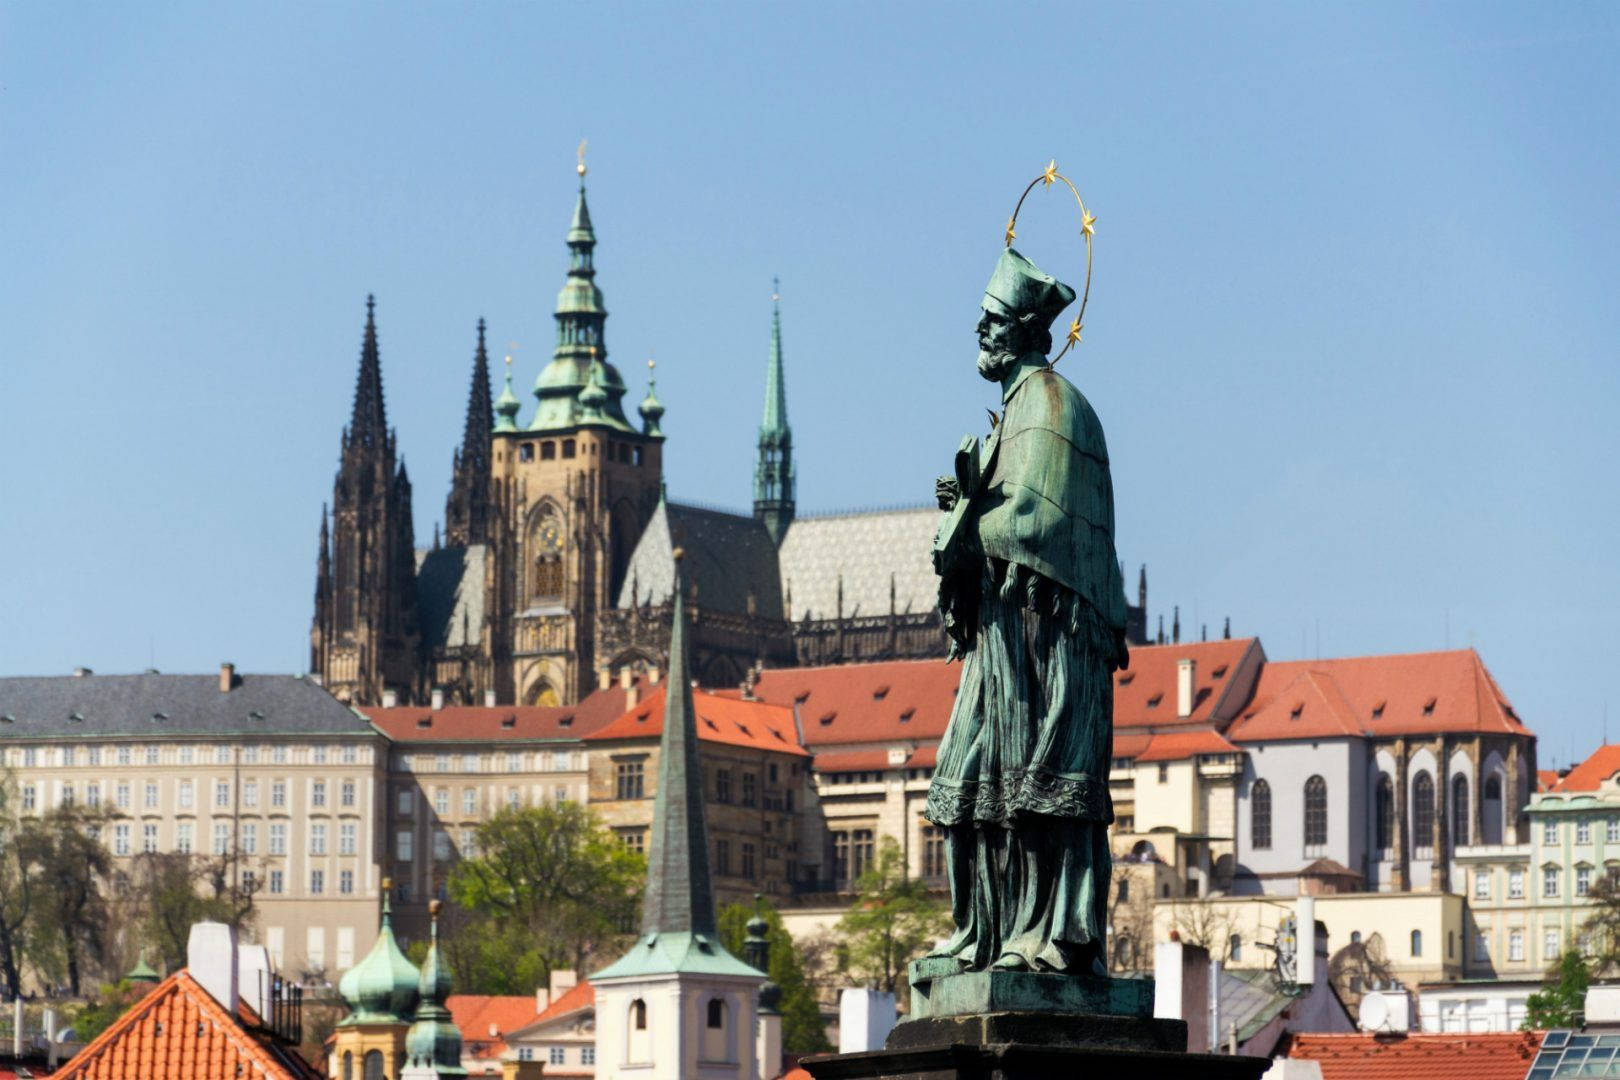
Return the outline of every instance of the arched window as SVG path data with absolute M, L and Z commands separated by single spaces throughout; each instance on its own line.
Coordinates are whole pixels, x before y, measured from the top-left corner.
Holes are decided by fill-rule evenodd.
M 1469 796 L 1467 779 L 1462 773 L 1453 777 L 1452 786 L 1452 834 L 1454 847 L 1468 846 L 1470 839 L 1469 812 Z
M 1251 808 L 1251 846 L 1257 850 L 1269 850 L 1272 845 L 1271 796 L 1268 782 L 1260 778 L 1252 785 L 1250 798 Z
M 383 1054 L 378 1050 L 370 1050 L 365 1053 L 363 1059 L 363 1068 L 364 1080 L 385 1080 Z
M 1304 788 L 1304 840 L 1308 854 L 1312 848 L 1326 848 L 1328 832 L 1328 798 L 1326 782 L 1320 775 L 1313 775 L 1306 782 Z
M 1235 962 L 1242 961 L 1242 941 L 1239 934 L 1234 933 L 1229 936 L 1228 953 L 1228 960 Z
M 723 1029 L 725 1025 L 725 1002 L 718 998 L 712 998 L 707 1004 L 707 1027 L 711 1029 Z
M 349 1051 L 345 1051 L 342 1058 L 341 1075 L 342 1080 L 354 1080 L 353 1073 L 353 1053 Z
M 1478 841 L 1483 844 L 1498 844 L 1502 842 L 1503 824 L 1502 789 L 1500 777 L 1494 774 L 1487 777 L 1484 783 L 1480 809 L 1481 823 L 1481 833 Z
M 1413 782 L 1411 815 L 1412 847 L 1415 853 L 1421 852 L 1423 857 L 1429 857 L 1433 850 L 1434 816 L 1435 806 L 1433 781 L 1428 771 L 1420 771 Z
M 633 1030 L 642 1031 L 647 1030 L 647 1008 L 645 1002 L 639 998 L 632 1002 L 631 1011 L 631 1026 Z
M 1413 930 L 1410 934 L 1410 953 L 1412 957 L 1421 957 L 1422 953 L 1422 934 L 1421 930 Z
M 529 535 L 529 551 L 531 563 L 530 599 L 536 601 L 559 600 L 563 597 L 564 587 L 563 561 L 564 535 L 558 515 L 548 507 L 535 520 Z
M 1386 852 L 1394 847 L 1394 797 L 1393 784 L 1388 774 L 1380 774 L 1376 789 L 1375 804 L 1375 847 Z

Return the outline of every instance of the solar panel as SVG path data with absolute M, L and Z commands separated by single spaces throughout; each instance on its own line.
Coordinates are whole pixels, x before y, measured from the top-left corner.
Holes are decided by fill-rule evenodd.
M 1566 1077 L 1620 1077 L 1620 1034 L 1583 1034 L 1565 1030 L 1548 1031 L 1527 1076 L 1527 1080 L 1554 1080 Z

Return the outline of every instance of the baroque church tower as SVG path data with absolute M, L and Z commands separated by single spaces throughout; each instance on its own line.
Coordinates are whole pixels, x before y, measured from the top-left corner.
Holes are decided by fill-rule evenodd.
M 644 426 L 638 430 L 624 416 L 625 381 L 608 359 L 604 333 L 606 314 L 594 267 L 595 235 L 587 204 L 582 161 L 579 194 L 567 237 L 569 268 L 555 308 L 556 340 L 553 358 L 535 380 L 536 413 L 525 427 L 517 421 L 518 403 L 508 387 L 500 399 L 491 453 L 492 497 L 500 523 L 486 591 L 498 641 L 494 641 L 496 696 L 523 705 L 574 702 L 596 687 L 596 625 L 598 614 L 612 607 L 633 551 L 657 504 L 661 481 L 662 409 L 650 392 L 640 408 Z
M 416 573 L 410 483 L 403 460 L 396 463 L 395 433 L 387 427 L 373 297 L 368 296 L 366 321 L 351 421 L 343 432 L 339 468 L 334 485 L 330 531 L 323 511 L 315 600 L 316 615 L 311 633 L 311 669 L 340 701 L 375 704 L 390 690 L 400 701 L 412 701 L 420 692 L 420 639 L 416 607 Z

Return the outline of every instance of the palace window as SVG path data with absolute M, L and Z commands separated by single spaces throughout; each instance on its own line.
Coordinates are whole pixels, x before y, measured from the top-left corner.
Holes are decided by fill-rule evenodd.
M 715 798 L 717 803 L 726 804 L 731 803 L 731 774 L 729 769 L 716 769 L 715 780 Z
M 1547 898 L 1556 898 L 1559 894 L 1559 870 L 1555 867 L 1546 867 L 1543 871 L 1543 896 Z
M 1575 876 L 1575 895 L 1583 897 L 1587 895 L 1590 889 L 1592 869 L 1590 866 L 1583 865 L 1576 867 Z
M 544 440 L 540 445 L 541 454 L 540 455 L 542 460 L 555 460 L 557 455 L 555 442 L 550 440 Z
M 945 841 L 943 828 L 933 825 L 926 825 L 922 831 L 922 874 L 924 878 L 936 878 L 945 876 Z
M 1576 822 L 1575 837 L 1575 844 L 1582 846 L 1588 846 L 1591 842 L 1591 824 L 1589 819 L 1582 818 Z
M 626 849 L 639 854 L 643 854 L 645 849 L 645 830 L 638 828 L 621 828 L 616 831 L 619 841 Z
M 741 876 L 749 880 L 754 880 L 756 876 L 756 853 L 755 844 L 744 842 L 741 846 Z
M 1509 869 L 1508 876 L 1508 886 L 1507 893 L 1509 899 L 1522 899 L 1524 895 L 1524 870 L 1519 868 Z
M 757 779 L 756 774 L 746 771 L 742 776 L 742 784 L 741 805 L 745 807 L 752 807 L 756 805 L 757 799 L 756 789 Z
M 1328 834 L 1328 795 L 1326 782 L 1318 775 L 1314 775 L 1305 782 L 1304 839 L 1308 855 L 1315 849 L 1326 847 Z
M 1548 820 L 1543 823 L 1543 843 L 1551 845 L 1559 843 L 1559 831 L 1558 822 L 1554 820 Z
M 1422 934 L 1421 930 L 1413 930 L 1410 934 L 1410 955 L 1415 958 L 1422 956 Z
M 1545 928 L 1544 933 L 1543 957 L 1544 961 L 1556 961 L 1560 954 L 1560 931 L 1556 928 Z
M 731 872 L 730 867 L 730 841 L 723 838 L 715 840 L 715 873 L 722 876 L 729 876 Z
M 1251 844 L 1255 850 L 1269 850 L 1272 845 L 1271 796 L 1268 782 L 1262 779 L 1255 781 L 1251 789 Z
M 340 792 L 340 803 L 342 807 L 351 808 L 356 805 L 356 783 L 352 780 L 344 780 L 341 785 Z
M 1510 962 L 1522 962 L 1524 958 L 1524 934 L 1522 929 L 1510 929 L 1508 937 L 1508 958 Z
M 1474 897 L 1479 900 L 1488 900 L 1490 896 L 1490 879 L 1488 871 L 1475 871 L 1474 880 Z
M 617 763 L 616 774 L 616 798 L 621 799 L 644 799 L 644 763 L 640 761 L 622 761 Z

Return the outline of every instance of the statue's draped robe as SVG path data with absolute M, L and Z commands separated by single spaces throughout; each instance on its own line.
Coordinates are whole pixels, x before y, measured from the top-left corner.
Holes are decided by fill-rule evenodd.
M 1090 404 L 1067 379 L 1026 358 L 1004 392 L 1005 415 L 985 446 L 984 479 L 967 510 L 970 520 L 960 551 L 940 553 L 943 604 L 966 655 L 960 686 L 929 793 L 926 816 L 947 829 L 947 861 L 957 933 L 942 951 L 979 970 L 993 963 L 1060 971 L 1088 970 L 1102 956 L 1111 861 L 1106 832 L 1113 815 L 1107 784 L 1111 753 L 1112 672 L 1126 662 L 1124 590 L 1113 542 L 1113 501 L 1104 434 Z

